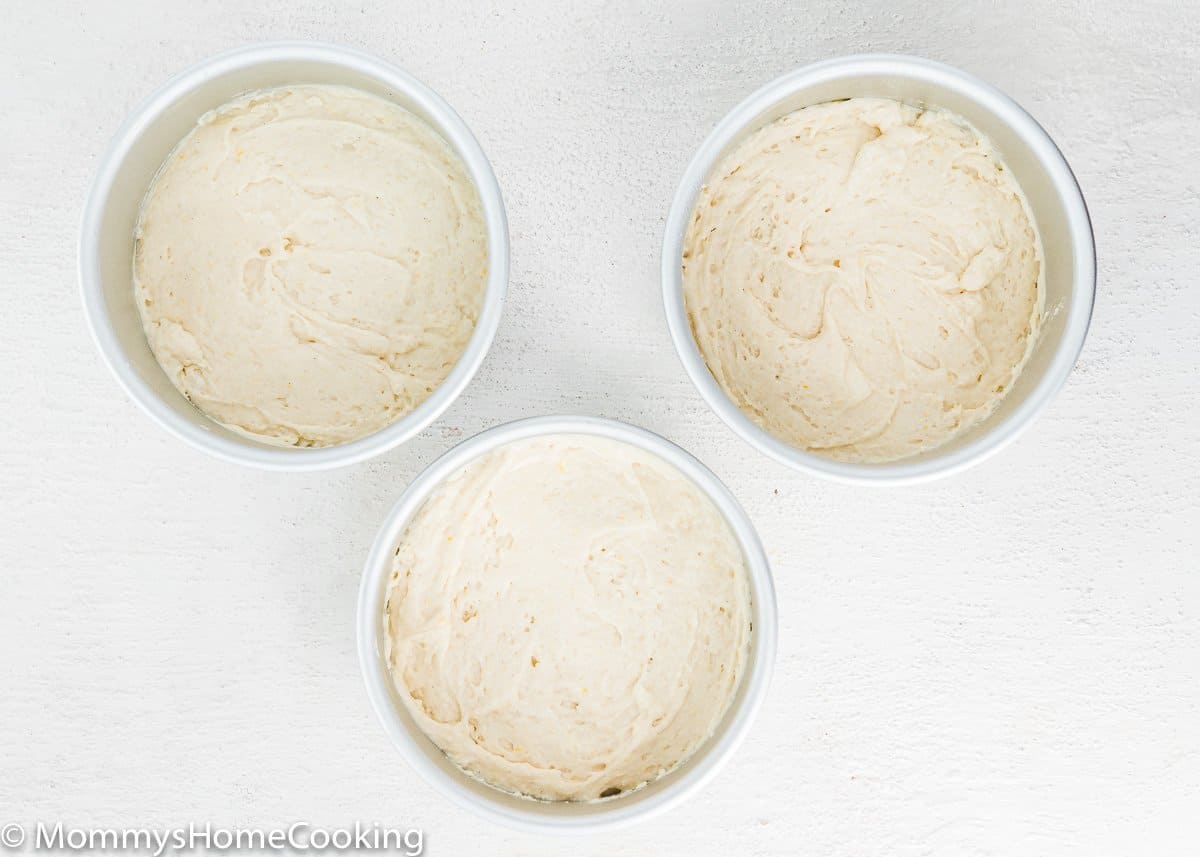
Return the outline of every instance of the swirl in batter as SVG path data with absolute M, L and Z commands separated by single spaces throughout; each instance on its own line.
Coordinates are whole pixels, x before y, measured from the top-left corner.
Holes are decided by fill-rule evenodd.
M 890 462 L 939 446 L 988 416 L 1026 364 L 1043 307 L 1041 245 L 1027 201 L 994 148 L 962 118 L 943 110 L 924 110 L 887 99 L 857 98 L 797 110 L 751 134 L 721 161 L 698 197 L 685 240 L 682 263 L 684 297 L 695 340 L 711 373 L 728 396 L 763 429 L 797 447 L 853 462 Z
M 419 726 L 460 768 L 505 791 L 548 800 L 589 800 L 635 789 L 683 763 L 714 732 L 733 698 L 746 665 L 751 637 L 749 580 L 738 542 L 718 509 L 693 482 L 661 459 L 627 444 L 590 436 L 556 435 L 511 443 L 479 458 L 439 486 L 412 519 L 398 545 L 383 618 L 387 662 L 399 697 Z
M 177 388 L 209 417 L 236 431 L 273 444 L 312 447 L 339 444 L 375 432 L 418 406 L 446 377 L 467 346 L 482 304 L 487 272 L 487 241 L 478 194 L 458 156 L 425 122 L 390 101 L 347 87 L 306 84 L 245 94 L 206 115 L 168 157 L 144 200 L 136 230 L 134 281 L 147 338 L 158 362 Z

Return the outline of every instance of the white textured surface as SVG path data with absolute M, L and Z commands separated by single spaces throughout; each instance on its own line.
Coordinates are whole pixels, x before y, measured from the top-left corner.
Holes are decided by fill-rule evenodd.
M 425 827 L 429 854 L 607 852 L 852 855 L 1186 855 L 1200 848 L 1200 283 L 1200 172 L 1193 159 L 1200 117 L 1200 5 L 1178 2 L 1054 4 L 1027 0 L 693 3 L 658 12 L 635 2 L 526 6 L 308 2 L 6 3 L 0 35 L 0 260 L 0 497 L 0 822 L 60 819 L 78 824 L 345 823 L 358 819 Z M 1091 336 L 1069 385 L 1040 421 L 1013 447 L 969 474 L 925 487 L 881 492 L 831 485 L 786 472 L 738 441 L 702 404 L 671 351 L 659 302 L 658 253 L 662 220 L 684 162 L 719 116 L 757 85 L 801 63 L 864 49 L 914 52 L 958 65 L 1004 88 L 1046 125 L 1074 166 L 1095 217 L 1101 282 Z M 313 37 L 363 48 L 403 65 L 456 105 L 493 160 L 510 209 L 514 259 L 509 303 L 493 353 L 464 397 L 419 440 L 373 463 L 330 474 L 295 476 L 244 471 L 206 458 L 160 432 L 125 399 L 100 363 L 83 323 L 74 272 L 76 218 L 96 157 L 129 108 L 181 66 L 248 40 Z M 357 670 L 352 622 L 360 566 L 377 525 L 410 476 L 458 439 L 511 417 L 555 412 L 593 413 L 629 420 L 680 441 L 727 481 L 758 525 L 774 564 L 783 621 L 776 682 L 744 752 L 694 801 L 643 828 L 567 845 L 497 830 L 459 812 L 410 775 L 373 720 Z

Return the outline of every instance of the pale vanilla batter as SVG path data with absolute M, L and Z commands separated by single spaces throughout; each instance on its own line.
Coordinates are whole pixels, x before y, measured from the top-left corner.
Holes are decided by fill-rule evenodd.
M 467 345 L 482 305 L 487 269 L 487 243 L 479 196 L 460 159 L 425 122 L 390 101 L 347 87 L 305 84 L 245 94 L 204 116 L 164 163 L 145 200 L 137 222 L 134 281 L 148 341 L 159 363 L 180 391 L 211 418 L 235 430 L 277 445 L 324 446 L 349 441 L 376 431 L 414 409 L 445 379 Z
M 738 544 L 720 512 L 695 484 L 667 463 L 628 444 L 583 435 L 555 435 L 511 443 L 479 458 L 437 488 L 411 521 L 397 548 L 385 615 L 386 659 L 399 695 L 419 726 L 462 769 L 504 790 L 548 800 L 588 800 L 634 789 L 681 764 L 712 734 L 733 698 L 746 664 L 751 634 L 749 580 Z
M 802 108 L 753 133 L 722 160 L 699 195 L 685 239 L 682 265 L 685 302 L 696 341 L 713 377 L 744 412 L 767 431 L 793 445 L 847 461 L 884 463 L 939 446 L 988 415 L 1022 370 L 1038 328 L 1043 304 L 1041 244 L 1023 193 L 993 147 L 959 116 L 876 98 L 859 98 Z

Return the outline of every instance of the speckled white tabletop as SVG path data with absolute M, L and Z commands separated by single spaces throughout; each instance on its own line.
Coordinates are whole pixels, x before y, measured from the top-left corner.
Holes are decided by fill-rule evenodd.
M 0 498 L 0 823 L 106 825 L 380 823 L 423 827 L 427 854 L 603 854 L 1006 855 L 1194 855 L 1200 847 L 1200 185 L 1200 6 L 1186 2 L 921 0 L 642 4 L 633 2 L 452 4 L 314 0 L 44 3 L 6 3 L 0 33 Z M 720 116 L 758 84 L 807 61 L 859 51 L 908 51 L 955 64 L 1005 89 L 1046 125 L 1074 167 L 1092 209 L 1099 253 L 1099 294 L 1090 337 L 1068 386 L 1034 427 L 1005 452 L 968 474 L 924 487 L 880 492 L 829 484 L 786 471 L 744 445 L 704 407 L 671 350 L 659 298 L 658 259 L 664 213 L 687 158 Z M 320 39 L 362 48 L 401 65 L 442 93 L 462 113 L 494 163 L 509 208 L 513 257 L 510 297 L 494 349 L 464 396 L 418 440 L 372 463 L 324 475 L 283 475 L 241 470 L 195 453 L 151 424 L 118 389 L 94 350 L 81 313 L 74 266 L 77 216 L 97 156 L 130 107 L 182 66 L 240 43 L 282 37 Z M 693 801 L 638 829 L 569 843 L 507 832 L 463 814 L 410 774 L 369 711 L 355 657 L 353 617 L 360 567 L 379 522 L 412 475 L 461 438 L 513 417 L 560 412 L 608 415 L 662 432 L 708 463 L 746 505 L 773 559 L 783 623 L 775 682 L 745 749 Z

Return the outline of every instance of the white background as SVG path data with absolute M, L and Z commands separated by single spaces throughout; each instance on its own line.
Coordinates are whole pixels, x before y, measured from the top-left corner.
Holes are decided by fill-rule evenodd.
M 1200 227 L 1200 6 L 1193 2 L 1081 3 L 903 0 L 874 4 L 831 2 L 504 4 L 194 0 L 127 3 L 5 2 L 0 10 L 0 497 L 0 821 L 122 825 L 350 823 L 357 819 L 425 828 L 429 855 L 577 853 L 880 855 L 1194 855 L 1200 852 Z M 1068 386 L 1021 441 L 974 471 L 930 486 L 892 491 L 835 486 L 783 470 L 740 441 L 706 409 L 673 355 L 660 305 L 658 267 L 663 217 L 686 160 L 721 115 L 762 82 L 809 61 L 870 49 L 917 53 L 962 67 L 1007 90 L 1050 130 L 1077 172 L 1095 222 L 1100 286 L 1090 337 Z M 130 108 L 182 66 L 245 42 L 281 37 L 324 39 L 368 50 L 413 72 L 458 108 L 494 163 L 511 217 L 513 262 L 508 304 L 494 348 L 468 392 L 418 440 L 369 464 L 321 475 L 264 474 L 210 460 L 160 431 L 125 398 L 100 362 L 83 322 L 74 266 L 78 214 L 97 156 Z M 743 750 L 696 799 L 632 831 L 571 842 L 514 834 L 466 816 L 413 777 L 372 717 L 357 669 L 353 618 L 360 567 L 378 524 L 412 475 L 460 439 L 514 417 L 561 412 L 613 416 L 663 433 L 708 463 L 746 505 L 773 559 L 782 615 L 778 669 L 767 703 Z

